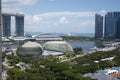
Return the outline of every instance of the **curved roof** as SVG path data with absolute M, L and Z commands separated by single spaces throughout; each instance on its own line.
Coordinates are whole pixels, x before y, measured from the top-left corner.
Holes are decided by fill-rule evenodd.
M 21 46 L 24 47 L 32 47 L 30 48 L 35 47 L 43 47 L 38 43 L 29 41 L 27 42 L 23 45 Z
M 35 39 L 36 37 L 43 38 L 61 38 L 59 36 L 51 34 L 42 34 L 33 36 Z
M 18 56 L 25 57 L 31 57 L 38 56 L 42 54 L 43 50 L 41 45 L 35 42 L 26 42 L 25 44 L 20 47 L 18 47 L 17 52 L 16 52 Z
M 46 50 L 57 51 L 62 52 L 66 52 L 73 51 L 73 49 L 71 45 L 65 41 L 49 41 L 51 42 L 46 42 L 44 45 L 44 49 Z
M 41 35 L 37 35 L 31 36 L 37 40 L 43 40 L 52 41 L 55 40 L 53 41 L 58 40 L 63 40 L 60 36 L 51 34 L 39 34 Z

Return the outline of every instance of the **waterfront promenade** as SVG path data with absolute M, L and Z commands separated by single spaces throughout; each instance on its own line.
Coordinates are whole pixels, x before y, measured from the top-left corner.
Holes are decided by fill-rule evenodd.
M 104 51 L 102 52 L 112 51 L 118 48 L 114 47 L 104 47 L 106 48 L 97 49 L 93 51 L 90 51 L 81 55 L 77 55 L 68 59 L 61 60 L 60 62 L 65 62 L 70 61 L 76 58 L 82 57 L 88 54 L 91 54 L 98 51 Z

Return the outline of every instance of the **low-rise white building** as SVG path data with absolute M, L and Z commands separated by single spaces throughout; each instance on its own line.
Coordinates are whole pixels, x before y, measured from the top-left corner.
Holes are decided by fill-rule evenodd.
M 107 69 L 103 70 L 98 70 L 97 73 L 100 73 L 106 75 L 111 75 L 119 73 L 118 72 L 118 70 L 112 69 Z

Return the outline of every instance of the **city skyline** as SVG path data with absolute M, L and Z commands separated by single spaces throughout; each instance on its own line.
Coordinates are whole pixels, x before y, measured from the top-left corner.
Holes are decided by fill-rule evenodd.
M 103 15 L 104 14 L 107 12 L 119 11 L 119 0 L 113 1 L 115 0 L 109 0 L 109 3 L 108 0 L 104 1 L 104 0 L 97 1 L 99 0 L 94 0 L 90 1 L 86 0 L 75 0 L 77 1 L 71 0 L 24 0 L 26 1 L 20 0 L 4 0 L 3 3 L 3 11 L 1 12 L 18 13 L 24 13 L 25 15 L 25 32 L 67 32 L 84 33 L 94 33 L 95 23 L 95 14 L 98 13 Z

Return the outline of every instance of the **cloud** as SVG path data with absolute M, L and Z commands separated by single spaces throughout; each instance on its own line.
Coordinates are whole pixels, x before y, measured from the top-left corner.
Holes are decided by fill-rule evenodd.
M 25 31 L 30 31 L 35 30 L 37 32 L 55 32 L 53 31 L 58 32 L 68 32 L 66 31 L 71 32 L 83 32 L 87 31 L 88 32 L 92 31 L 93 28 L 94 30 L 94 14 L 96 13 L 92 12 L 46 12 L 48 13 L 44 13 L 33 15 L 34 16 L 28 15 L 26 15 L 25 18 Z M 82 14 L 85 13 L 87 14 Z M 69 26 L 69 30 L 68 28 Z
M 26 15 L 25 18 L 25 23 L 28 27 L 29 24 L 29 26 L 34 25 L 32 26 L 37 25 L 41 24 L 42 20 L 43 22 L 42 18 L 37 17 L 36 15 L 32 16 L 30 15 Z
M 76 23 L 79 23 L 74 26 L 74 27 L 76 30 L 74 31 L 81 33 L 94 33 L 94 24 L 95 26 L 94 20 L 90 19 L 92 20 L 84 20 Z
M 4 6 L 5 6 L 9 5 L 7 6 L 11 5 L 9 6 L 15 6 L 13 5 L 18 6 L 22 6 L 31 5 L 35 4 L 38 0 L 3 0 L 2 2 Z
M 40 14 L 37 16 L 42 16 L 47 17 L 45 16 L 49 17 L 60 16 L 73 16 L 86 17 L 91 17 L 95 15 L 95 12 L 88 12 L 90 11 L 86 12 L 72 12 L 68 11 L 64 11 L 62 12 L 49 12 Z
M 62 24 L 67 24 L 71 22 L 69 21 L 79 22 L 76 20 L 81 20 L 81 18 L 85 18 L 92 17 L 95 15 L 95 12 L 76 12 L 65 11 L 61 12 L 50 12 L 37 14 L 33 16 L 31 16 L 31 18 L 32 19 L 28 19 L 30 18 L 30 15 L 28 18 L 28 16 L 26 16 L 28 21 L 25 21 L 28 22 L 30 20 L 32 21 L 30 21 L 31 23 L 29 24 L 33 23 L 36 24 L 34 23 L 38 24 L 42 24 L 55 25 L 56 26 Z
M 82 21 L 80 24 L 80 26 L 86 27 L 87 25 L 87 27 L 92 26 L 96 25 L 95 24 L 94 21 Z
M 42 19 L 41 17 L 33 16 L 33 21 L 37 23 L 41 23 L 39 22 L 43 20 Z
M 69 20 L 64 16 L 60 18 L 59 22 L 60 24 L 64 24 L 69 23 Z
M 88 17 L 86 18 L 91 17 L 92 17 L 96 14 L 93 12 L 72 12 L 68 11 L 70 12 L 50 12 L 37 14 L 33 16 L 29 15 L 26 14 L 25 19 L 26 17 L 26 22 L 30 24 L 33 24 L 31 23 L 36 24 L 46 24 L 50 23 L 50 25 L 53 24 L 53 25 L 64 24 L 69 23 L 71 21 L 75 21 L 76 23 L 77 20 L 81 20 L 81 16 L 83 18 Z
M 100 13 L 103 17 L 106 13 L 106 10 L 101 10 Z
M 20 12 L 22 7 L 31 5 L 35 4 L 38 0 L 3 0 L 2 3 L 2 11 L 5 12 Z

